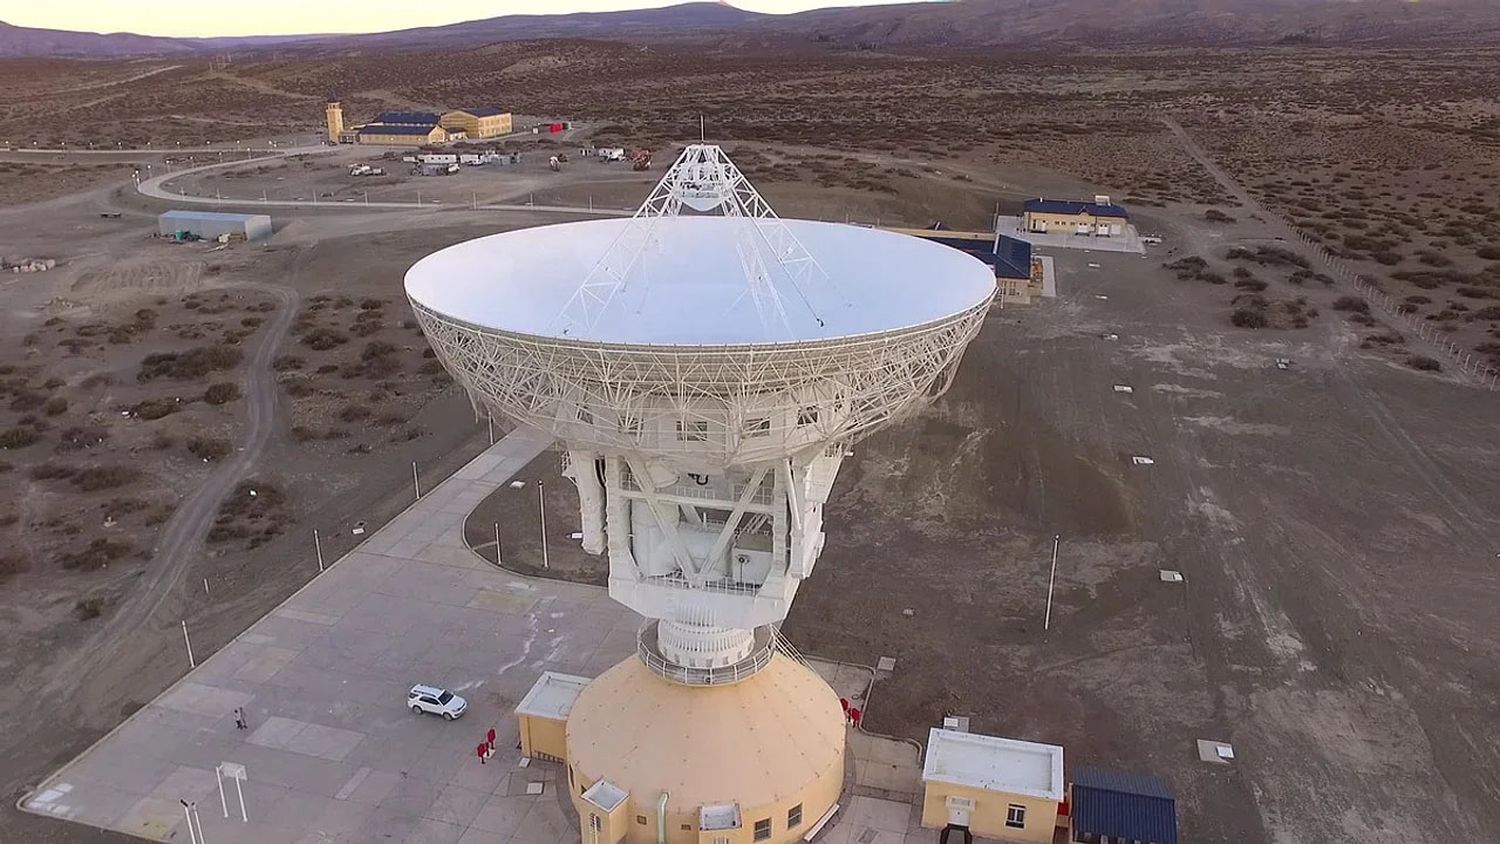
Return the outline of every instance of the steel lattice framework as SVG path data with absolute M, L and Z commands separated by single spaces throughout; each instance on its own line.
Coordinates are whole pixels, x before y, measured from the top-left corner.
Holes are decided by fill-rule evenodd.
M 658 245 L 658 220 L 679 216 L 685 208 L 737 219 L 741 222 L 735 247 L 747 282 L 745 292 L 751 299 L 768 339 L 791 336 L 784 298 L 763 256 L 768 253 L 785 276 L 788 289 L 821 325 L 823 321 L 807 301 L 804 292 L 809 283 L 833 284 L 831 278 L 718 145 L 696 144 L 687 146 L 606 250 L 562 309 L 554 329 L 563 336 L 590 332 L 614 300 L 630 286 L 630 278 L 644 252 Z M 644 288 L 650 281 L 642 280 L 636 284 Z
M 594 448 L 606 453 L 643 454 L 689 466 L 718 468 L 778 460 L 857 440 L 946 390 L 965 347 L 981 327 L 989 301 L 925 325 L 862 336 L 796 343 L 731 346 L 656 346 L 608 343 L 507 332 L 459 321 L 412 301 L 421 327 L 441 360 L 477 403 L 565 440 L 571 448 Z

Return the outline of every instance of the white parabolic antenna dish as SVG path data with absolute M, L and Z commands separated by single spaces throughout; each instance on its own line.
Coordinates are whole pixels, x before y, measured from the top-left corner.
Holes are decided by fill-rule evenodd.
M 788 324 L 768 332 L 759 318 L 737 255 L 737 230 L 746 224 L 734 217 L 682 216 L 653 222 L 659 243 L 643 250 L 626 283 L 589 327 L 563 325 L 558 319 L 581 282 L 634 220 L 603 220 L 558 224 L 497 234 L 457 244 L 423 258 L 407 273 L 406 288 L 413 301 L 428 311 L 482 330 L 612 344 L 699 346 L 789 343 L 847 338 L 907 329 L 935 322 L 987 303 L 995 290 L 994 273 L 980 261 L 946 246 L 896 233 L 841 224 L 796 220 L 782 221 L 828 273 L 829 279 L 814 279 L 793 290 L 786 273 L 773 264 L 767 270 L 781 293 Z
M 963 349 L 977 332 L 995 289 L 992 269 L 970 255 L 915 237 L 857 226 L 778 218 L 716 146 L 690 146 L 633 218 L 567 223 L 501 233 L 454 245 L 421 259 L 406 274 L 406 290 L 421 324 L 443 363 L 476 401 L 578 447 L 649 454 L 690 469 L 743 465 L 851 442 L 946 389 Z M 719 216 L 687 215 L 702 206 Z

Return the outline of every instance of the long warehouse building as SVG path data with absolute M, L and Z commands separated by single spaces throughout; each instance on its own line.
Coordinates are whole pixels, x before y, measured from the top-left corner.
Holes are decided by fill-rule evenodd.
M 225 234 L 242 237 L 252 241 L 270 237 L 274 233 L 271 217 L 267 215 L 230 213 L 175 209 L 159 214 L 158 231 L 161 236 L 179 236 L 183 233 L 191 234 L 204 239 L 215 239 Z

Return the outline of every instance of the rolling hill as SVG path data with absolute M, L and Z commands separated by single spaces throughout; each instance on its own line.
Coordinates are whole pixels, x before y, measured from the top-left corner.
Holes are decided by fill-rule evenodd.
M 594 38 L 642 43 L 683 42 L 728 49 L 774 49 L 797 46 L 831 49 L 936 49 L 981 50 L 1061 44 L 1099 46 L 1251 45 L 1288 43 L 1398 46 L 1500 43 L 1500 3 L 1495 0 L 954 0 L 893 6 L 834 8 L 783 16 L 752 13 L 722 3 L 692 2 L 658 9 L 551 15 L 511 15 L 448 25 L 369 34 L 196 39 L 155 37 L 124 33 L 102 34 L 16 27 L 0 22 L 0 57 L 109 58 L 144 55 L 175 55 L 265 49 L 319 51 L 462 49 L 498 42 L 558 38 Z

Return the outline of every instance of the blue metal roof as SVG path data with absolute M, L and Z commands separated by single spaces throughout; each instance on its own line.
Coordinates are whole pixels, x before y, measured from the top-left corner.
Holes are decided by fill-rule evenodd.
M 940 229 L 929 229 L 933 234 L 919 235 L 922 239 L 947 246 L 975 257 L 992 266 L 997 278 L 1028 280 L 1031 274 L 1031 243 L 999 234 L 994 242 L 959 236 L 943 236 Z
M 390 135 L 419 135 L 426 136 L 432 132 L 435 126 L 392 125 L 384 124 L 370 124 L 360 128 L 357 134 Z
M 1026 280 L 1031 278 L 1032 246 L 1028 241 L 999 234 L 993 248 L 994 265 L 997 277 Z
M 159 215 L 159 219 L 164 220 L 235 222 L 244 222 L 270 219 L 268 215 L 173 209 Z
M 1050 213 L 1073 215 L 1087 213 L 1099 217 L 1111 217 L 1128 218 L 1128 213 L 1123 207 L 1113 204 L 1098 204 L 1084 201 L 1064 200 L 1032 199 L 1025 202 L 1022 209 L 1027 212 Z
M 374 123 L 408 125 L 436 125 L 439 121 L 439 115 L 431 113 L 409 112 L 382 112 L 375 118 Z
M 1071 813 L 1074 832 L 1106 836 L 1157 844 L 1178 844 L 1178 829 L 1174 797 L 1169 786 L 1162 780 L 1151 775 L 1125 773 L 1087 768 L 1076 768 L 1073 775 Z

